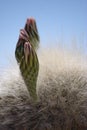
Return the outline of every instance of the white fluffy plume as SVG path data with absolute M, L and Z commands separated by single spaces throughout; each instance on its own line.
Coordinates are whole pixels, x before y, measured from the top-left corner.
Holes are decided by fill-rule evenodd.
M 37 105 L 35 105 L 31 108 L 36 110 L 35 111 L 34 115 L 37 114 L 38 121 L 35 117 L 36 124 L 33 123 L 35 125 L 29 125 L 29 121 L 31 123 L 32 118 L 29 117 L 30 106 L 33 106 L 26 103 L 31 101 L 27 101 L 30 99 L 29 94 L 22 78 L 17 64 L 10 66 L 9 69 L 5 69 L 4 72 L 0 71 L 4 74 L 1 74 L 0 79 L 0 130 L 9 130 L 15 128 L 15 130 L 18 130 L 19 128 L 28 130 L 73 130 L 86 130 L 87 128 L 87 64 L 86 57 L 78 53 L 71 52 L 63 50 L 63 49 L 54 48 L 52 49 L 42 49 L 38 52 L 38 56 L 40 64 L 39 76 L 38 77 L 37 88 L 38 102 L 42 104 L 44 104 L 38 108 L 39 110 L 35 109 Z M 58 118 L 56 120 L 52 118 L 52 121 L 48 120 L 49 112 L 49 110 L 54 112 L 49 115 Z M 15 106 L 17 110 L 17 113 L 15 109 L 14 112 L 16 112 L 16 116 L 12 115 L 11 111 Z M 23 120 L 21 117 L 21 121 L 17 120 L 17 123 L 15 117 L 19 118 L 18 120 L 23 113 Z M 57 112 L 61 113 L 57 116 Z M 39 114 L 41 111 L 41 117 Z M 20 123 L 21 125 L 23 127 L 20 127 Z M 58 108 L 56 109 L 53 108 Z

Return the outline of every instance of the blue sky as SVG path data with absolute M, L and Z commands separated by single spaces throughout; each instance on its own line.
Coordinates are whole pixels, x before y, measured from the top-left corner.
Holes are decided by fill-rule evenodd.
M 8 57 L 10 57 L 14 56 L 14 52 L 15 48 L 18 38 L 19 34 L 19 30 L 24 27 L 26 20 L 29 17 L 34 17 L 36 20 L 40 37 L 41 42 L 42 46 L 46 46 L 48 43 L 55 44 L 55 43 L 58 44 L 59 42 L 65 46 L 69 46 L 72 41 L 72 39 L 76 40 L 78 47 L 81 42 L 82 42 L 82 46 L 85 52 L 86 51 L 87 45 L 87 0 L 6 0 L 1 0 L 0 3 L 0 65 L 6 65 L 7 63 Z

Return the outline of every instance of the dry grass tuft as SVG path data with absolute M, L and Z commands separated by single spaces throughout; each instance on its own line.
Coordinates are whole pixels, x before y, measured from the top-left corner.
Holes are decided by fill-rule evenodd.
M 72 53 L 64 50 L 54 49 L 56 48 L 52 49 L 47 49 L 43 51 L 43 49 L 39 51 L 38 57 L 39 55 L 40 68 L 37 86 L 37 91 L 38 99 L 37 103 L 33 103 L 30 99 L 28 92 L 24 83 L 20 75 L 17 65 L 9 69 L 4 71 L 4 72 L 0 77 L 1 81 L 0 82 L 0 130 L 87 130 L 87 64 L 85 56 L 72 52 Z

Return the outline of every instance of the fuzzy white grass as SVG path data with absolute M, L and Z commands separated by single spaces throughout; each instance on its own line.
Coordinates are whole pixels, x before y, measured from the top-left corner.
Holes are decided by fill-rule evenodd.
M 43 103 L 46 106 L 50 106 L 48 107 L 53 108 L 57 106 L 61 108 L 67 116 L 67 117 L 64 118 L 69 119 L 71 123 L 74 119 L 77 125 L 78 124 L 77 128 L 73 126 L 75 130 L 80 130 L 81 128 L 85 130 L 87 129 L 87 64 L 86 57 L 78 53 L 63 50 L 63 49 L 54 48 L 52 49 L 40 49 L 39 53 L 38 54 L 40 64 L 40 68 L 39 73 L 37 85 L 37 93 L 39 101 Z M 7 105 L 12 103 L 15 102 L 16 106 L 24 102 L 26 102 L 26 100 L 24 101 L 22 100 L 24 97 L 29 99 L 29 95 L 23 80 L 20 74 L 20 72 L 18 67 L 15 63 L 15 66 L 9 67 L 9 69 L 5 69 L 3 73 L 4 74 L 0 76 L 0 105 L 3 106 L 4 102 L 7 101 Z M 6 107 L 4 107 L 3 114 L 5 117 L 6 115 L 5 114 L 7 111 Z M 65 126 L 63 130 L 72 129 L 72 124 L 69 128 Z M 62 130 L 62 126 L 60 129 L 60 127 L 55 129 L 53 127 L 52 130 Z M 25 122 L 27 122 L 26 119 L 30 115 L 24 115 L 25 117 Z M 42 130 L 42 128 L 45 130 L 45 126 L 40 129 L 38 126 L 38 130 Z M 5 120 L 3 122 L 0 118 L 1 124 L 2 125 Z M 47 130 L 51 130 L 50 126 Z M 5 118 L 8 120 L 9 117 Z M 1 108 L 0 111 L 2 112 Z M 9 123 L 7 124 L 10 124 L 10 120 Z M 54 112 L 55 114 L 55 109 Z
M 14 66 L 10 65 L 9 68 L 7 68 L 3 69 L 3 70 L 2 74 L 0 78 L 1 78 L 0 85 L 0 95 L 4 96 L 9 95 L 11 95 L 17 97 L 19 94 L 20 93 L 22 92 L 22 89 L 24 93 L 26 91 L 27 93 L 27 90 L 25 86 L 24 82 L 20 74 L 19 68 L 17 64 L 14 65 L 16 66 L 12 65 Z
M 87 126 L 87 86 L 87 62 L 86 57 L 82 55 L 79 53 L 74 53 L 74 50 L 72 53 L 68 51 L 62 50 L 57 49 L 59 48 L 50 49 L 43 51 L 42 49 L 41 52 L 42 53 L 39 58 L 40 60 L 40 70 L 39 79 L 38 83 L 37 88 L 38 97 L 45 102 L 52 106 L 54 106 L 58 103 L 61 108 L 64 108 L 76 118 L 77 122 L 82 123 Z

